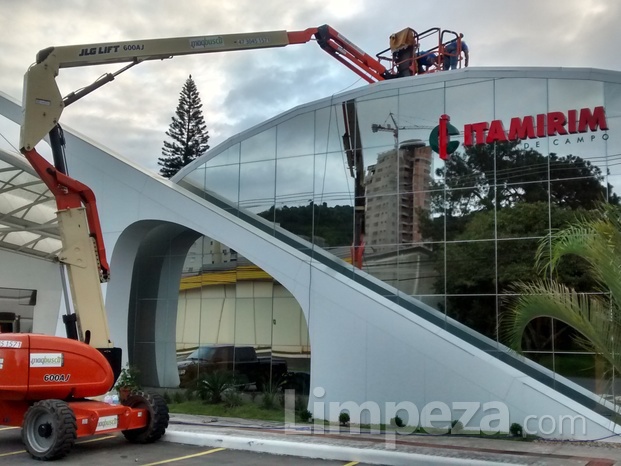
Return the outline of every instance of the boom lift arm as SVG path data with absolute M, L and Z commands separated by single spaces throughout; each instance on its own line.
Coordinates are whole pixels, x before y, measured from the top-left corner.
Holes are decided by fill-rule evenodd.
M 283 30 L 235 34 L 124 41 L 47 48 L 40 51 L 24 77 L 23 106 L 23 121 L 20 134 L 20 149 L 56 197 L 64 249 L 59 259 L 67 266 L 75 313 L 66 316 L 67 334 L 72 338 L 88 342 L 99 348 L 112 348 L 99 282 L 108 281 L 109 271 L 94 196 L 89 188 L 68 176 L 61 145 L 62 135 L 58 122 L 64 108 L 114 79 L 119 74 L 143 61 L 164 59 L 184 55 L 280 47 L 309 42 L 314 38 L 322 49 L 370 83 L 392 78 L 416 74 L 416 53 L 422 39 L 433 33 L 439 36 L 438 52 L 442 53 L 444 34 L 438 27 L 420 34 L 409 28 L 391 36 L 391 43 L 398 52 L 391 57 L 392 69 L 388 71 L 380 62 L 384 57 L 371 57 L 329 25 L 289 32 Z M 89 66 L 114 63 L 130 63 L 114 73 L 107 73 L 90 85 L 63 98 L 55 80 L 61 68 Z M 36 152 L 35 147 L 46 134 L 50 136 L 55 165 L 50 164 Z M 408 59 L 400 62 L 403 46 L 407 52 Z M 403 44 L 392 44 L 402 37 L 406 39 Z M 84 247 L 94 241 L 94 248 Z
M 58 122 L 63 108 L 114 79 L 119 74 L 139 63 L 148 60 L 161 60 L 183 55 L 281 47 L 309 42 L 314 38 L 322 49 L 349 68 L 369 83 L 410 75 L 399 68 L 411 68 L 416 75 L 416 55 L 425 39 L 437 36 L 437 40 L 426 52 L 438 52 L 438 63 L 444 53 L 444 47 L 448 42 L 444 34 L 454 36 L 461 50 L 461 34 L 434 27 L 420 34 L 410 28 L 390 36 L 393 57 L 387 58 L 382 55 L 388 48 L 373 58 L 327 24 L 301 31 L 270 31 L 249 33 L 124 41 L 55 47 L 48 47 L 37 54 L 36 61 L 27 72 L 24 79 L 23 108 L 24 117 L 20 137 L 20 149 L 31 150 Z M 126 62 L 131 63 L 115 73 L 107 73 L 94 83 L 63 98 L 55 81 L 60 68 L 77 67 Z M 408 62 L 399 62 L 399 52 L 410 47 Z M 390 61 L 392 68 L 388 69 L 381 64 L 382 59 Z M 402 35 L 407 42 L 397 44 L 396 40 Z
M 301 31 L 272 31 L 252 33 L 141 40 L 43 48 L 37 55 L 36 60 L 24 77 L 23 111 L 24 117 L 20 137 L 20 149 L 31 150 L 58 122 L 64 107 L 111 81 L 120 73 L 143 61 L 165 59 L 183 55 L 281 47 L 309 42 L 314 38 L 323 49 L 368 82 L 382 81 L 387 70 L 379 61 L 364 52 L 328 25 Z M 62 98 L 55 79 L 61 68 L 79 67 L 124 62 L 131 64 L 113 74 L 108 73 L 94 83 L 81 90 Z
M 24 77 L 23 106 L 23 121 L 20 134 L 20 150 L 56 197 L 63 248 L 59 258 L 66 268 L 75 312 L 64 317 L 68 337 L 88 343 L 104 352 L 112 347 L 100 283 L 109 280 L 109 270 L 94 195 L 88 187 L 68 176 L 61 145 L 62 135 L 58 122 L 65 107 L 113 80 L 121 73 L 142 61 L 163 59 L 184 55 L 280 47 L 308 42 L 315 38 L 320 46 L 328 53 L 369 82 L 382 80 L 386 69 L 376 60 L 361 50 L 328 25 L 298 31 L 280 31 L 142 40 L 56 47 L 51 47 L 41 50 Z M 63 98 L 57 85 L 56 78 L 61 68 L 78 67 L 125 62 L 130 63 L 114 73 L 107 73 L 90 85 Z M 50 164 L 34 148 L 47 133 L 49 134 L 55 165 Z M 117 373 L 118 363 L 111 362 Z M 111 359 L 120 360 L 118 353 Z

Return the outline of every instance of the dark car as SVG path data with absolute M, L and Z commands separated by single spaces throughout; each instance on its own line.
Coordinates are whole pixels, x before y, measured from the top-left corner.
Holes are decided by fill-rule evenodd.
M 213 345 L 199 347 L 182 360 L 177 363 L 181 388 L 188 387 L 196 380 L 203 375 L 219 371 L 233 373 L 240 384 L 255 384 L 260 391 L 264 384 L 270 380 L 279 380 L 287 374 L 287 362 L 281 359 L 274 359 L 268 356 L 258 357 L 255 348 L 251 346 Z

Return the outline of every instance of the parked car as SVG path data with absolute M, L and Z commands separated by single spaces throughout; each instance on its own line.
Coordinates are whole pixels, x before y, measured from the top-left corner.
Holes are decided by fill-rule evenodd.
M 258 390 L 262 390 L 264 384 L 271 380 L 276 381 L 283 380 L 287 373 L 287 362 L 282 359 L 276 359 L 269 356 L 259 357 L 254 347 L 250 346 L 218 345 L 212 345 L 198 347 L 184 359 L 177 363 L 181 388 L 188 387 L 202 375 L 220 371 L 233 373 L 240 384 L 255 384 Z

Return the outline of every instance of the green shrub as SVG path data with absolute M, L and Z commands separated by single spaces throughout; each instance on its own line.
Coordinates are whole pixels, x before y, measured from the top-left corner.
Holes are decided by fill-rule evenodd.
M 178 391 L 176 391 L 173 396 L 174 402 L 177 404 L 181 403 L 185 401 L 185 398 L 182 392 Z
M 202 400 L 208 403 L 216 404 L 222 402 L 222 395 L 228 390 L 234 387 L 235 383 L 232 373 L 224 371 L 216 371 L 214 372 L 205 374 L 201 376 L 196 385 L 195 391 Z
M 522 436 L 523 434 L 523 430 L 522 426 L 518 423 L 512 423 L 509 430 L 510 430 L 510 434 L 515 437 Z
M 464 430 L 463 429 L 464 427 L 462 422 L 457 420 L 453 420 L 451 423 L 451 426 L 450 433 L 459 433 Z
M 302 422 L 311 422 L 312 418 L 312 413 L 307 409 L 305 409 L 300 411 L 299 410 L 298 415 L 299 417 Z
M 400 416 L 396 415 L 395 418 L 391 419 L 391 425 L 393 425 L 400 428 L 405 427 L 405 424 Z
M 350 421 L 350 414 L 344 411 L 340 413 L 339 418 L 339 422 L 341 426 L 348 426 Z
M 265 391 L 262 393 L 261 400 L 261 406 L 265 409 L 273 409 L 277 406 L 277 401 L 278 393 L 275 392 Z
M 238 390 L 233 388 L 225 391 L 222 395 L 222 399 L 226 407 L 232 408 L 240 406 L 243 404 L 243 400 L 241 392 Z
M 261 384 L 262 388 L 262 407 L 266 409 L 274 409 L 277 405 L 284 406 L 284 397 L 282 392 L 283 384 L 283 380 L 273 380 L 269 382 L 265 382 Z
M 124 389 L 127 389 L 131 391 L 137 391 L 142 389 L 141 385 L 138 380 L 139 372 L 138 368 L 132 365 L 128 364 L 124 367 L 123 367 L 119 376 L 115 383 L 114 388 L 116 391 L 120 391 Z
M 308 405 L 308 396 L 298 395 L 295 398 L 295 410 L 296 412 L 300 412 L 307 409 Z
M 163 395 L 164 400 L 166 403 L 167 404 L 171 404 L 172 402 L 171 396 L 170 395 L 168 391 L 165 391 Z
M 297 395 L 295 398 L 295 412 L 300 420 L 303 422 L 310 422 L 312 418 L 312 413 L 307 409 L 308 405 L 308 396 L 302 395 Z

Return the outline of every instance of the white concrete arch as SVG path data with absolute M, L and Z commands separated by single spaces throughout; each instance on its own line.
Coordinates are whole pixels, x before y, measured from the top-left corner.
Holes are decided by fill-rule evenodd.
M 232 213 L 220 209 L 169 181 L 132 167 L 75 137 L 68 137 L 68 159 L 74 176 L 92 186 L 97 194 L 107 244 L 114 249 L 122 233 L 134 222 L 156 220 L 178 225 L 228 244 L 283 284 L 299 302 L 307 320 L 313 356 L 311 363 L 312 386 L 319 389 L 311 399 L 311 408 L 315 416 L 336 418 L 339 413 L 329 410 L 329 403 L 352 402 L 359 405 L 372 401 L 383 409 L 388 403 L 412 402 L 420 409 L 430 403 L 441 402 L 451 406 L 454 400 L 504 403 L 511 414 L 511 420 L 522 424 L 529 415 L 542 416 L 581 415 L 588 419 L 587 437 L 605 436 L 614 428 L 607 419 L 580 405 L 475 347 L 367 289 L 269 234 L 251 227 Z M 131 298 L 118 293 L 106 293 L 106 305 L 121 312 L 129 306 L 116 305 L 117 300 Z M 112 270 L 125 268 L 119 263 L 111 262 Z M 114 274 L 109 287 L 114 287 Z M 323 403 L 323 412 L 318 412 Z
M 109 311 L 112 336 L 120 347 L 128 348 L 127 321 L 132 303 L 132 278 L 141 247 L 157 247 L 167 235 L 179 235 L 182 250 L 186 235 L 202 234 L 229 245 L 284 285 L 298 301 L 308 322 L 310 342 L 313 352 L 311 371 L 312 394 L 309 407 L 316 418 L 337 419 L 342 406 L 377 406 L 383 423 L 391 413 L 390 407 L 403 402 L 411 403 L 421 412 L 430 405 L 441 403 L 451 408 L 455 402 L 498 403 L 506 407 L 507 421 L 523 424 L 529 416 L 542 417 L 580 416 L 585 421 L 584 431 L 568 433 L 557 429 L 548 436 L 597 439 L 621 431 L 612 421 L 546 385 L 433 322 L 410 311 L 352 278 L 354 274 L 344 274 L 242 219 L 163 178 L 146 172 L 91 142 L 66 130 L 68 164 L 72 176 L 90 186 L 97 196 L 105 242 L 111 256 L 112 279 L 105 289 L 106 305 Z M 596 401 L 596 396 L 568 382 L 564 383 L 585 399 Z M 159 341 L 153 349 L 157 367 L 168 362 L 167 356 L 160 353 Z M 159 291 L 174 288 L 174 279 L 168 283 L 158 283 Z M 485 412 L 478 410 L 472 420 L 473 424 L 484 420 Z M 157 319 L 169 307 L 155 308 L 155 324 L 160 328 Z M 157 266 L 162 270 L 176 265 L 163 262 Z M 382 285 L 371 277 L 363 276 L 367 283 Z M 12 104 L 6 99 L 0 98 L 0 108 Z M 431 312 L 421 302 L 417 308 Z M 166 382 L 158 373 L 159 384 Z M 449 421 L 458 415 L 450 412 Z M 171 353 L 164 345 L 163 353 Z
M 176 367 L 175 342 L 175 330 L 180 281 L 183 261 L 190 247 L 200 234 L 179 225 L 153 220 L 147 220 L 134 223 L 124 230 L 117 240 L 110 263 L 125 276 L 119 280 L 112 280 L 108 285 L 108 309 L 115 309 L 116 318 L 118 329 L 125 333 L 120 337 L 127 354 L 127 359 L 140 368 L 143 383 L 148 386 L 176 387 L 179 383 Z M 112 296 L 128 298 L 125 303 L 112 303 Z

